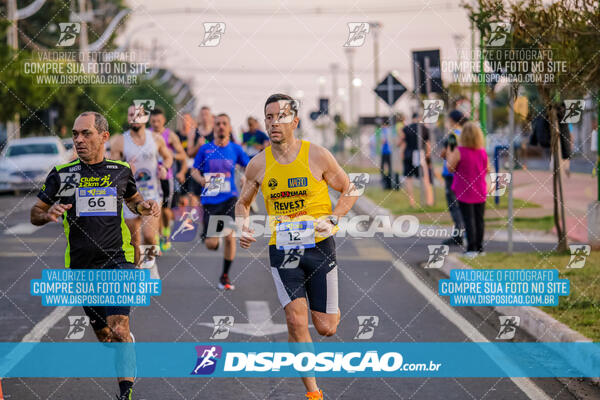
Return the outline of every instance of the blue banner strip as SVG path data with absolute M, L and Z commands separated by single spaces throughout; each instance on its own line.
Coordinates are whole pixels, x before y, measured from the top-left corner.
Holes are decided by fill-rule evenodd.
M 333 377 L 600 377 L 600 343 L 358 343 L 319 343 L 307 344 L 254 342 L 176 343 L 157 343 L 145 342 L 132 344 L 118 343 L 0 343 L 0 377 L 110 377 L 125 376 L 148 377 L 284 377 L 308 376 Z

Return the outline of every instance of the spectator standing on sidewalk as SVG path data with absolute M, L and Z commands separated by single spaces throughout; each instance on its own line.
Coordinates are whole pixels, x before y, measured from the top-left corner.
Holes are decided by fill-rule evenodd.
M 440 155 L 444 160 L 442 175 L 445 183 L 445 193 L 448 209 L 455 227 L 452 232 L 452 236 L 444 241 L 443 244 L 448 245 L 456 245 L 461 246 L 463 243 L 463 231 L 464 227 L 459 206 L 455 193 L 452 189 L 453 179 L 453 175 L 448 169 L 446 160 L 448 152 L 454 150 L 463 125 L 466 121 L 462 112 L 458 110 L 452 110 L 448 116 L 449 123 L 448 130 L 449 134 L 444 140 L 444 146 Z
M 392 190 L 392 180 L 393 174 L 391 157 L 392 157 L 390 142 L 392 134 L 388 121 L 384 121 L 381 131 L 381 140 L 382 144 L 381 151 L 381 161 L 380 168 L 382 179 L 383 186 L 384 190 Z M 387 167 L 387 173 L 386 170 L 386 165 Z
M 458 146 L 447 153 L 447 169 L 454 174 L 452 187 L 457 199 L 465 227 L 467 240 L 467 250 L 464 256 L 473 257 L 484 254 L 483 244 L 484 230 L 484 214 L 487 190 L 486 176 L 489 170 L 488 161 L 483 134 L 477 122 L 466 122 L 458 139 Z

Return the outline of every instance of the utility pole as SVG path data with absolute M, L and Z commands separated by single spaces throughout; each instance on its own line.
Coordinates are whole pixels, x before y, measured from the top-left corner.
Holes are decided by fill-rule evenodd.
M 11 23 L 8 28 L 7 33 L 7 42 L 8 46 L 14 49 L 18 49 L 18 44 L 17 13 L 17 5 L 16 0 L 7 0 L 7 18 Z
M 471 72 L 473 72 L 473 68 L 475 57 L 474 59 L 475 43 L 475 30 L 474 23 L 475 22 L 471 21 L 471 48 L 469 61 L 471 66 Z M 471 102 L 470 111 L 470 119 L 473 120 L 474 118 L 475 109 L 474 86 L 472 82 L 470 85 L 470 104 Z
M 330 110 L 332 110 L 334 116 L 339 113 L 338 106 L 338 100 L 337 102 L 338 94 L 338 88 L 337 75 L 339 71 L 339 65 L 336 63 L 331 63 L 330 66 L 332 78 L 332 91 L 330 105 Z
M 348 57 L 348 93 L 349 115 L 349 124 L 351 127 L 355 123 L 353 86 L 354 72 L 353 58 L 355 49 L 352 47 L 346 47 L 345 51 Z
M 370 28 L 373 35 L 374 61 L 374 86 L 378 85 L 379 79 L 379 31 L 382 26 L 382 24 L 378 22 L 369 22 Z M 379 116 L 379 109 L 378 100 L 377 96 L 374 96 L 374 109 L 375 117 Z M 352 83 L 352 79 L 350 79 L 350 84 Z
M 479 81 L 479 114 L 480 126 L 485 136 L 487 136 L 488 132 L 487 126 L 486 109 L 486 96 L 485 92 L 486 88 L 484 70 L 484 62 L 485 62 L 483 53 L 484 41 L 483 31 L 480 30 L 479 56 L 480 60 Z
M 8 20 L 12 23 L 8 26 L 7 37 L 7 42 L 8 46 L 18 52 L 18 46 L 17 13 L 17 7 L 16 0 L 8 0 L 7 5 Z M 20 136 L 20 115 L 16 113 L 12 121 L 7 121 L 6 124 L 7 141 L 19 138 Z

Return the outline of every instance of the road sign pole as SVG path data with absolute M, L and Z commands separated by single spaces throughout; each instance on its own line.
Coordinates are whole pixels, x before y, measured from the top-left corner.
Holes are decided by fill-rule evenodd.
M 393 143 L 393 131 L 394 127 L 392 125 L 394 118 L 393 104 L 408 90 L 392 73 L 388 73 L 385 79 L 375 86 L 375 94 L 388 104 L 389 108 L 389 119 L 387 141 L 388 139 L 388 146 L 391 152 L 390 157 L 390 169 L 392 182 L 396 183 L 394 163 L 396 157 L 394 155 L 395 143 Z M 379 141 L 377 145 L 379 149 Z
M 414 65 L 415 89 L 415 95 L 417 99 L 419 110 L 421 109 L 420 88 L 421 87 L 420 74 L 418 63 L 415 60 Z M 423 144 L 422 143 L 422 133 L 423 129 L 421 121 L 418 123 L 417 132 L 418 137 L 417 139 L 419 159 L 419 163 L 420 165 L 416 167 L 419 168 L 422 163 L 421 157 L 422 153 Z M 424 172 L 421 168 L 419 171 L 420 195 L 420 201 L 421 207 L 424 203 L 425 196 L 424 191 Z
M 511 83 L 509 87 L 509 123 L 510 127 L 509 142 L 509 171 L 510 177 L 508 185 L 508 254 L 512 256 L 513 248 L 513 178 L 512 180 L 514 169 L 514 149 L 515 125 L 514 104 L 516 95 L 514 85 Z
M 431 89 L 430 58 L 429 57 L 425 57 L 424 63 L 425 65 L 425 80 L 426 96 L 429 100 L 430 97 Z M 424 178 L 429 184 L 431 187 L 431 191 L 433 204 L 435 204 L 435 193 L 433 185 L 433 181 L 430 181 L 429 171 L 429 167 L 427 164 L 427 159 L 425 156 L 425 166 L 428 174 Z

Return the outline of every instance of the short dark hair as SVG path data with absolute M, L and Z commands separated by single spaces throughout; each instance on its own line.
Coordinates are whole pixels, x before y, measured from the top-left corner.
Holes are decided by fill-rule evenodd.
M 419 116 L 419 114 L 415 112 L 415 113 L 412 114 L 412 119 L 417 119 Z
M 221 113 L 216 116 L 217 117 L 226 117 L 230 123 L 231 121 L 231 120 L 228 114 L 224 113 Z
M 204 110 L 205 109 L 210 111 L 210 107 L 205 105 L 201 107 L 200 110 Z
M 467 121 L 464 115 L 461 111 L 454 109 L 455 110 L 450 111 L 449 115 L 448 115 L 451 120 L 460 125 L 465 125 L 463 124 Z
M 292 109 L 295 113 L 297 115 L 298 113 L 297 104 L 294 108 L 294 104 L 295 100 L 290 96 L 285 94 L 277 93 L 278 94 L 273 94 L 269 96 L 265 103 L 264 110 L 266 113 L 266 108 L 269 104 L 280 101 L 281 100 L 286 100 L 291 102 L 293 106 L 292 105 Z
M 106 132 L 107 132 L 109 128 L 108 123 L 105 117 L 101 114 L 97 112 L 91 111 L 87 111 L 82 113 L 78 116 L 84 116 L 93 115 L 94 117 L 94 127 L 99 133 Z
M 155 107 L 152 111 L 151 109 L 150 115 L 165 115 L 164 111 L 160 108 L 159 107 Z

